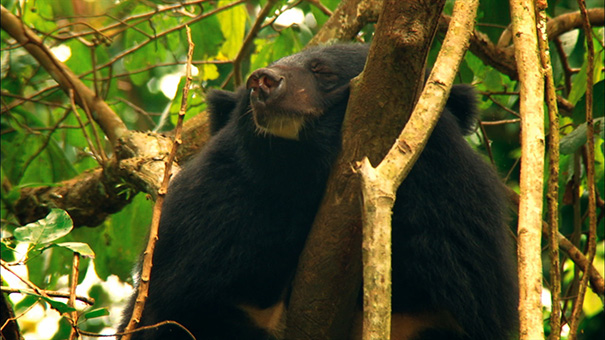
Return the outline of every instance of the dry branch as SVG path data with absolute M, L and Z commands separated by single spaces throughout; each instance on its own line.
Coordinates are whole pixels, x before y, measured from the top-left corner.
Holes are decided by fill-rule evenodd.
M 560 249 L 566 252 L 569 257 L 576 265 L 579 269 L 584 270 L 589 262 L 585 255 L 566 237 L 559 232 L 557 237 Z M 596 268 L 592 265 L 589 272 L 591 286 L 594 293 L 599 295 L 602 300 L 605 293 L 605 279 L 600 274 Z M 512 208 L 518 212 L 520 197 L 515 191 L 507 187 L 507 193 L 510 200 L 513 204 Z M 542 231 L 544 234 L 548 234 L 550 227 L 548 223 L 544 222 L 542 224 Z
M 143 255 L 143 260 L 139 283 L 137 287 L 137 294 L 132 313 L 129 321 L 124 331 L 128 333 L 123 336 L 122 340 L 129 340 L 133 334 L 128 332 L 135 330 L 139 324 L 147 298 L 151 274 L 153 254 L 158 237 L 158 233 L 164 197 L 168 189 L 170 177 L 173 175 L 172 168 L 179 147 L 182 143 L 181 135 L 184 117 L 186 112 L 189 89 L 192 81 L 191 68 L 194 46 L 192 41 L 190 28 L 186 25 L 186 30 L 188 42 L 188 48 L 186 70 L 186 79 L 182 93 L 181 104 L 176 125 L 174 138 L 171 150 L 165 162 L 165 168 L 164 173 L 153 210 L 152 222 L 150 228 L 147 245 Z
M 546 198 L 548 210 L 547 213 L 548 223 L 550 227 L 548 232 L 544 233 L 548 239 L 550 262 L 550 273 L 551 311 L 550 320 L 551 334 L 548 340 L 556 340 L 560 339 L 561 320 L 561 307 L 560 303 L 561 287 L 561 280 L 559 250 L 558 234 L 559 226 L 558 220 L 559 210 L 559 164 L 560 159 L 559 148 L 559 115 L 556 98 L 557 97 L 549 50 L 548 37 L 546 33 L 546 1 L 543 7 L 538 8 L 538 40 L 540 52 L 540 57 L 545 77 L 546 86 L 545 99 L 547 104 L 549 121 L 548 145 L 549 173 Z
M 416 106 L 402 132 L 389 152 L 375 169 L 366 158 L 359 169 L 362 176 L 363 207 L 364 316 L 363 339 L 389 339 L 391 303 L 391 257 L 391 213 L 395 199 L 396 192 L 424 148 L 432 131 L 440 117 L 459 66 L 468 46 L 479 1 L 456 1 L 452 20 L 431 74 Z
M 33 289 L 26 289 L 14 288 L 2 286 L 0 289 L 3 292 L 9 294 L 17 293 L 21 294 L 38 295 Z M 70 294 L 68 293 L 56 291 L 42 290 L 47 296 L 52 297 L 65 298 L 69 298 Z M 75 295 L 75 299 L 91 306 L 95 304 L 95 299 L 83 296 Z
M 499 42 L 496 44 L 491 41 L 487 35 L 477 30 L 472 34 L 469 50 L 486 64 L 495 68 L 499 71 L 507 75 L 512 79 L 518 79 L 517 67 L 515 63 L 514 50 L 512 46 L 508 46 L 512 37 L 509 27 L 502 35 Z M 561 15 L 551 19 L 547 22 L 546 31 L 549 41 L 553 40 L 564 33 L 582 27 L 582 21 L 581 14 L 579 11 Z M 588 10 L 588 15 L 590 23 L 593 27 L 599 27 L 604 25 L 605 10 L 598 8 Z M 445 32 L 450 20 L 449 16 L 443 15 L 440 21 L 440 32 Z
M 68 301 L 68 306 L 69 306 L 75 309 L 76 293 L 76 288 L 78 284 L 79 270 L 80 258 L 80 254 L 74 251 L 73 255 L 72 272 L 70 276 L 70 289 Z M 70 322 L 72 326 L 70 333 L 70 340 L 74 340 L 78 338 L 78 334 L 76 324 L 77 324 L 78 314 L 77 310 L 70 313 Z
M 543 109 L 544 93 L 543 73 L 539 56 L 536 27 L 534 1 L 524 1 L 510 0 L 516 63 L 520 81 L 521 145 L 520 199 L 518 229 L 518 250 L 520 331 L 520 340 L 543 339 L 542 309 L 541 304 L 542 278 L 541 244 L 543 172 L 544 166 L 544 113 Z
M 585 0 L 578 1 L 582 18 L 582 24 L 585 37 L 587 53 L 586 91 L 585 95 L 586 107 L 586 137 L 587 141 L 584 150 L 584 154 L 588 197 L 588 220 L 587 261 L 583 269 L 584 274 L 581 278 L 577 295 L 573 304 L 573 308 L 569 323 L 570 331 L 570 340 L 576 340 L 578 335 L 577 330 L 579 326 L 583 303 L 589 280 L 588 274 L 594 260 L 596 252 L 597 232 L 596 198 L 595 177 L 595 154 L 593 109 L 594 59 L 595 53 L 593 43 L 592 30 Z
M 126 159 L 119 162 L 110 162 L 104 169 L 98 168 L 81 174 L 74 178 L 58 183 L 53 186 L 31 187 L 25 187 L 20 190 L 20 196 L 13 206 L 14 213 L 22 225 L 42 218 L 48 214 L 50 208 L 60 208 L 68 211 L 74 222 L 74 227 L 87 226 L 93 227 L 101 224 L 109 215 L 119 211 L 130 202 L 132 197 L 139 191 L 144 191 L 155 197 L 162 179 L 163 163 L 162 157 L 167 155 L 171 142 L 165 137 L 155 134 L 133 132 L 127 134 L 127 142 L 119 146 L 117 154 L 132 154 L 134 149 L 138 150 L 138 156 Z M 188 136 L 192 136 L 195 131 L 201 131 L 201 135 L 207 139 L 207 134 L 204 129 L 197 130 L 198 124 L 192 124 Z M 205 123 L 204 118 L 193 122 Z
M 351 41 L 367 23 L 376 21 L 379 13 L 382 7 L 382 1 L 378 0 L 349 0 L 341 2 L 332 15 L 317 34 L 309 41 L 309 46 L 315 45 L 326 44 L 337 41 Z

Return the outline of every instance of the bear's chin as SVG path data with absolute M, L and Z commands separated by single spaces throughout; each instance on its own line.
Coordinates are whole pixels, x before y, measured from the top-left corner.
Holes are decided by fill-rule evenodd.
M 269 115 L 263 114 L 259 114 L 255 110 L 253 115 L 258 134 L 263 135 L 271 135 L 292 140 L 299 140 L 299 134 L 304 124 L 304 118 L 300 116 Z

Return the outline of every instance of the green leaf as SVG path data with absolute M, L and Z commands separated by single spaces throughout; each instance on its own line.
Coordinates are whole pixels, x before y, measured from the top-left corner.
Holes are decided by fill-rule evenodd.
M 51 246 L 66 248 L 74 252 L 79 254 L 84 257 L 94 258 L 95 256 L 94 252 L 93 251 L 88 244 L 80 242 L 63 242 L 61 243 L 54 244 Z
M 489 71 L 488 71 L 483 81 L 487 89 L 494 92 L 501 91 L 505 90 L 505 89 L 502 83 L 502 74 L 495 70 L 491 70 Z
M 54 18 L 53 9 L 52 11 L 51 2 L 43 1 L 37 1 L 35 2 L 28 2 L 24 3 L 22 14 L 22 18 L 23 22 L 28 23 L 32 25 L 38 30 L 42 32 L 46 32 L 53 31 L 57 25 L 54 20 L 50 20 L 47 18 Z
M 570 133 L 562 138 L 560 142 L 560 150 L 561 154 L 571 154 L 587 142 L 587 138 L 586 133 L 587 127 L 585 122 L 579 126 Z M 594 120 L 595 131 L 598 135 L 603 133 L 603 125 L 605 121 L 605 118 L 599 118 Z
M 215 64 L 203 64 L 200 69 L 201 79 L 204 80 L 213 80 L 218 78 L 219 76 L 218 70 Z
M 102 226 L 94 228 L 76 228 L 69 236 L 78 241 L 87 243 L 95 252 L 94 264 L 96 273 L 102 280 L 106 280 L 110 275 L 115 274 L 123 281 L 131 282 L 132 267 L 139 258 L 141 252 L 145 245 L 152 214 L 152 204 L 144 194 L 138 194 L 129 205 L 119 212 L 111 216 Z
M 573 78 L 572 87 L 568 99 L 572 104 L 576 105 L 580 100 L 586 91 L 587 72 L 587 68 L 588 62 L 586 58 L 580 70 L 577 75 Z M 593 75 L 593 85 L 604 79 L 601 71 L 603 67 L 603 50 L 600 50 L 595 53 L 594 61 L 595 60 Z
M 15 260 L 15 256 L 14 245 L 12 244 L 7 243 L 10 242 L 8 239 L 5 242 L 4 238 L 0 243 L 0 258 L 5 261 L 7 262 L 11 262 Z
M 245 8 L 242 6 L 237 6 L 227 10 L 216 14 L 220 24 L 222 33 L 226 40 L 221 49 L 222 54 L 230 59 L 234 59 L 237 55 L 242 45 L 244 37 L 246 22 L 248 18 Z M 219 1 L 219 7 L 229 3 L 232 1 Z
M 42 296 L 41 298 L 48 303 L 55 309 L 59 311 L 61 314 L 68 313 L 76 311 L 76 309 L 67 305 L 67 304 Z
M 600 81 L 593 86 L 593 100 L 592 111 L 595 118 L 599 117 L 603 117 L 605 113 L 605 104 L 604 97 L 598 94 L 604 93 L 605 89 L 605 81 Z M 586 118 L 586 93 L 584 93 L 574 108 L 572 116 L 574 124 L 578 125 L 584 122 Z
M 47 243 L 57 239 L 66 235 L 73 229 L 73 221 L 66 211 L 59 209 L 52 209 L 50 213 L 44 218 L 20 228 L 17 228 L 14 233 L 16 239 L 23 242 L 28 242 L 36 244 L 41 243 Z
M 98 308 L 100 309 L 95 309 L 91 311 L 87 312 L 80 316 L 87 320 L 100 317 L 107 316 L 110 314 L 107 308 Z
M 217 55 L 224 40 L 223 34 L 221 30 L 221 24 L 216 16 L 211 16 L 203 20 L 190 25 L 192 38 L 194 45 L 194 58 L 207 57 L 213 57 L 212 60 Z M 186 41 L 186 38 L 182 38 L 181 42 Z

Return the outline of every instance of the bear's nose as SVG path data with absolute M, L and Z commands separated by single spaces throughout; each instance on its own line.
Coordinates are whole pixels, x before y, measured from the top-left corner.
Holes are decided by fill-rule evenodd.
M 261 101 L 265 101 L 270 96 L 278 94 L 283 87 L 284 77 L 272 70 L 267 68 L 262 68 L 253 72 L 248 79 L 246 83 L 246 87 L 251 90 L 251 96 L 252 96 Z

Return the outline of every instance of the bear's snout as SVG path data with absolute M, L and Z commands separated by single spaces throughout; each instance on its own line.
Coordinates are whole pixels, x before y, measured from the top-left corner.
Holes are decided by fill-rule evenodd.
M 276 72 L 268 68 L 262 68 L 253 72 L 248 79 L 246 83 L 246 87 L 251 90 L 251 97 L 260 101 L 265 101 L 272 97 L 278 96 L 283 91 L 285 78 Z

